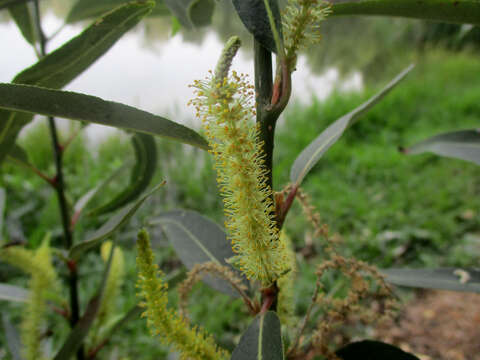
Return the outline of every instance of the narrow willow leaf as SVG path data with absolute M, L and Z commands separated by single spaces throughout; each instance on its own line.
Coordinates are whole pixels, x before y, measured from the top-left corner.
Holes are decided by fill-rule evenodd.
M 468 292 L 480 293 L 480 270 L 476 269 L 437 268 L 439 269 L 388 269 L 380 271 L 386 276 L 386 281 L 395 285 L 419 288 L 424 288 Z
M 6 339 L 6 344 L 11 355 L 13 360 L 22 360 L 24 359 L 21 353 L 21 348 L 22 348 L 19 334 L 17 330 L 11 322 L 7 314 L 2 313 L 2 321 Z
M 122 5 L 128 4 L 132 0 L 104 0 L 100 1 L 96 0 L 77 0 L 72 7 L 66 18 L 66 23 L 70 24 L 75 22 L 82 21 L 100 16 Z M 169 13 L 166 7 L 163 3 L 163 0 L 155 0 L 156 4 L 150 15 L 168 15 Z
M 478 15 L 480 12 L 480 2 L 477 0 L 457 0 L 453 1 L 433 0 L 425 0 L 421 1 L 415 0 L 353 0 L 341 1 L 335 0 L 332 5 L 332 16 L 355 15 L 355 16 L 364 15 L 396 16 L 442 22 L 480 25 L 480 18 Z
M 329 125 L 320 135 L 305 148 L 295 160 L 290 173 L 290 180 L 298 187 L 308 173 L 323 155 L 342 135 L 346 129 L 354 124 L 360 117 L 381 100 L 412 70 L 414 66 L 410 65 L 398 75 L 379 92 L 358 107 Z
M 84 71 L 110 49 L 116 42 L 120 38 L 150 12 L 154 3 L 142 1 L 144 2 L 132 2 L 113 11 L 95 22 L 79 35 L 40 60 L 33 66 L 23 71 L 14 78 L 13 83 L 44 86 L 50 88 L 62 88 Z M 4 160 L 5 155 L 13 145 L 21 129 L 33 119 L 33 115 L 29 113 L 16 113 L 12 111 L 0 110 L 0 162 Z
M 0 300 L 3 300 L 15 302 L 27 302 L 28 300 L 29 295 L 29 291 L 25 289 L 20 287 L 7 284 L 4 284 L 0 283 Z
M 132 143 L 135 153 L 135 165 L 132 170 L 128 187 L 113 199 L 107 203 L 102 205 L 91 212 L 92 215 L 98 215 L 114 211 L 124 206 L 133 201 L 137 198 L 147 189 L 151 182 L 155 173 L 157 166 L 157 150 L 155 140 L 151 135 L 137 133 L 132 136 Z
M 0 0 L 0 10 L 21 4 L 25 3 L 28 1 L 32 1 L 30 0 Z
M 185 266 L 190 269 L 196 264 L 208 262 L 213 262 L 223 266 L 232 267 L 225 261 L 235 255 L 232 250 L 231 245 L 227 239 L 224 231 L 215 223 L 209 219 L 194 211 L 188 210 L 178 210 L 164 213 L 163 213 L 151 223 L 154 225 L 160 225 L 163 231 L 174 248 L 177 254 Z M 231 287 L 227 281 L 214 277 L 207 276 L 202 280 L 216 290 L 234 297 L 238 297 L 238 293 Z M 237 275 L 244 278 L 240 273 L 232 268 Z
M 32 18 L 29 6 L 29 3 L 23 3 L 8 7 L 9 11 L 16 24 L 23 36 L 27 42 L 33 45 L 35 44 L 37 39 L 36 28 Z
M 283 360 L 283 345 L 281 335 L 281 327 L 279 319 L 275 312 L 269 311 L 265 313 L 257 315 L 246 331 L 242 336 L 238 345 L 235 349 L 230 360 Z
M 463 160 L 472 162 L 480 166 L 480 131 L 477 129 L 472 129 L 470 130 L 465 130 L 440 134 L 416 144 L 402 151 L 407 154 L 419 154 L 425 152 L 430 152 L 439 155 Z
M 115 247 L 115 243 L 111 248 L 109 256 L 103 275 L 102 280 L 96 294 L 89 302 L 85 311 L 85 312 L 78 322 L 72 330 L 64 343 L 56 355 L 53 360 L 69 360 L 75 354 L 82 344 L 94 322 L 95 318 L 97 315 L 101 305 L 104 292 L 111 266 Z
M 215 6 L 214 0 L 164 0 L 165 4 L 182 25 L 183 26 L 190 29 L 194 27 L 198 27 L 207 25 L 211 23 L 211 20 Z
M 277 52 L 276 46 L 273 33 L 271 29 L 269 20 L 265 6 L 264 0 L 233 0 L 233 3 L 238 14 L 241 20 L 245 26 L 258 42 L 262 44 L 267 49 L 275 53 Z M 280 12 L 277 0 L 268 0 L 275 20 L 276 27 L 281 37 L 282 37 L 282 25 Z
M 364 340 L 366 341 L 356 342 L 347 345 L 336 352 L 336 355 L 343 360 L 358 360 L 362 359 L 375 360 L 421 360 L 413 355 L 405 352 L 397 347 L 378 341 Z
M 27 165 L 29 164 L 28 156 L 24 149 L 19 146 L 20 145 L 14 144 L 12 148 L 10 150 L 7 155 L 8 158 L 10 158 L 15 161 L 20 162 Z
M 167 119 L 130 106 L 101 99 L 97 97 L 71 92 L 42 88 L 34 86 L 0 83 L 0 108 L 15 111 L 20 111 L 84 121 L 160 136 L 195 146 L 204 149 L 209 148 L 206 140 L 193 130 Z
M 88 205 L 95 196 L 99 193 L 106 188 L 106 186 L 123 172 L 126 168 L 127 163 L 123 165 L 116 170 L 107 178 L 99 184 L 94 188 L 90 190 L 86 193 L 75 203 L 72 217 L 71 222 L 74 226 L 78 221 L 83 211 Z
M 75 245 L 70 249 L 69 256 L 72 259 L 77 260 L 82 253 L 100 244 L 105 239 L 111 235 L 116 231 L 132 217 L 147 198 L 165 184 L 165 181 L 155 187 L 150 191 L 142 196 L 134 203 L 127 206 L 119 211 L 113 216 L 92 235 L 91 237 L 84 241 Z
M 6 204 L 6 192 L 4 188 L 2 188 L 4 187 L 0 188 L 0 237 L 2 240 L 3 242 L 3 235 L 2 237 L 3 232 L 3 228 L 5 212 Z

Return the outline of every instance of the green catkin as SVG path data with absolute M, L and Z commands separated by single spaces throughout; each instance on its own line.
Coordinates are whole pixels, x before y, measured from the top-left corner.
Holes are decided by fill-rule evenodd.
M 137 244 L 137 262 L 138 280 L 137 284 L 138 292 L 138 296 L 142 298 L 141 306 L 145 307 L 145 311 L 142 315 L 147 317 L 147 323 L 152 335 L 160 335 L 162 342 L 171 346 L 180 353 L 180 359 L 185 360 L 218 360 L 227 359 L 229 356 L 227 352 L 218 348 L 213 339 L 200 327 L 191 327 L 186 319 L 175 312 L 175 311 L 167 309 L 168 299 L 167 291 L 169 286 L 161 279 L 165 276 L 158 268 L 154 261 L 153 253 L 150 246 L 149 236 L 145 230 L 141 230 L 138 235 Z
M 318 42 L 321 38 L 320 31 L 320 24 L 331 12 L 330 4 L 323 0 L 288 0 L 283 17 L 283 26 L 285 37 L 285 45 L 290 71 L 294 70 L 297 58 L 297 52 L 311 44 Z
M 41 349 L 41 341 L 44 322 L 47 315 L 47 299 L 50 291 L 54 292 L 58 287 L 57 276 L 52 264 L 48 236 L 36 251 L 30 251 L 21 247 L 12 247 L 2 250 L 1 256 L 2 260 L 14 266 L 19 268 L 31 276 L 29 283 L 30 297 L 28 301 L 21 325 L 21 337 L 23 345 L 23 355 L 26 360 L 43 360 L 44 358 Z
M 275 210 L 272 198 L 272 191 L 267 182 L 268 169 L 264 166 L 264 155 L 258 129 L 253 120 L 255 115 L 254 88 L 247 81 L 247 76 L 233 71 L 229 77 L 228 73 L 232 60 L 240 44 L 240 40 L 236 36 L 228 41 L 214 73 L 202 81 L 195 81 L 193 85 L 197 97 L 189 103 L 195 105 L 197 117 L 201 119 L 211 148 L 210 152 L 214 155 L 218 186 L 223 197 L 226 220 L 225 225 L 234 251 L 237 255 L 230 261 L 250 279 L 260 281 L 263 286 L 269 286 L 286 271 L 286 254 L 284 245 L 279 241 L 279 234 L 273 215 Z

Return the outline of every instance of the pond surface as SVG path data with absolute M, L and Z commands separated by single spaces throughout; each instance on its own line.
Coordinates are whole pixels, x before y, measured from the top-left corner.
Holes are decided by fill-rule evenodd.
M 239 72 L 250 74 L 253 82 L 253 69 L 251 43 L 239 20 L 227 5 L 221 5 L 214 16 L 213 25 L 209 30 L 202 29 L 193 32 L 181 31 L 172 37 L 169 18 L 154 18 L 146 20 L 119 40 L 111 50 L 74 81 L 67 86 L 66 90 L 80 92 L 123 103 L 170 118 L 175 121 L 198 126 L 198 122 L 194 119 L 193 110 L 185 105 L 193 95 L 188 86 L 195 79 L 201 79 L 205 77 L 209 69 L 213 69 L 226 39 L 231 35 L 240 33 L 240 37 L 248 39 L 235 59 L 232 67 Z M 363 84 L 363 74 L 352 65 L 344 76 L 344 70 L 339 70 L 343 65 L 324 63 L 330 53 L 316 51 L 299 57 L 297 70 L 293 75 L 293 89 L 292 102 L 308 103 L 314 98 L 324 99 L 335 89 L 340 91 L 361 89 Z M 9 44 L 8 49 L 0 57 L 0 82 L 9 82 L 18 72 L 36 62 L 36 55 L 29 45 L 23 38 L 13 22 L 5 20 L 0 26 L 0 38 L 3 44 Z M 49 42 L 49 50 L 53 50 L 81 32 L 88 22 L 81 25 L 72 25 L 64 26 L 59 34 Z M 48 6 L 49 1 L 45 0 L 46 7 L 42 20 L 45 34 L 52 34 L 63 25 L 63 17 L 54 14 Z M 106 133 L 102 126 L 91 126 L 88 131 L 90 136 L 99 137 Z M 351 23 L 353 31 L 360 24 L 356 21 Z M 328 24 L 326 33 L 336 33 Z M 324 43 L 331 44 L 333 40 L 329 36 Z M 372 53 L 372 48 L 360 50 Z M 349 63 L 347 53 L 343 63 Z M 319 66 L 319 58 L 324 60 Z M 347 43 L 347 49 L 352 47 Z

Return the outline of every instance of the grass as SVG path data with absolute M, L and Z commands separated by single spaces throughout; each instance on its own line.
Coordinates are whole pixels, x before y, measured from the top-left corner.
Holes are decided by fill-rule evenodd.
M 480 82 L 471 77 L 480 69 L 480 59 L 466 54 L 450 55 L 435 53 L 426 57 L 409 77 L 347 133 L 324 157 L 305 180 L 304 189 L 310 195 L 324 222 L 344 239 L 343 251 L 381 267 L 400 266 L 471 266 L 477 264 L 480 250 L 478 210 L 480 203 L 480 168 L 473 164 L 429 155 L 405 156 L 397 151 L 398 146 L 407 146 L 432 135 L 445 131 L 476 127 L 480 116 Z M 208 154 L 175 143 L 158 140 L 159 162 L 155 182 L 167 179 L 167 186 L 146 203 L 127 227 L 118 234 L 117 238 L 125 252 L 127 271 L 123 298 L 119 300 L 119 309 L 125 311 L 135 304 L 135 255 L 133 245 L 136 231 L 150 218 L 165 209 L 184 208 L 196 210 L 222 223 L 222 204 L 217 192 L 211 159 Z M 8 240 L 26 240 L 29 246 L 35 247 L 46 231 L 53 231 L 55 245 L 60 247 L 61 232 L 56 201 L 52 190 L 25 170 L 6 164 L 0 186 L 7 190 L 6 235 Z M 277 132 L 274 175 L 277 190 L 288 183 L 289 168 L 302 149 L 331 122 L 353 109 L 373 93 L 373 88 L 361 93 L 334 94 L 324 102 L 314 101 L 309 107 L 291 106 Z M 88 149 L 85 139 L 80 135 L 66 152 L 66 176 L 71 204 L 133 156 L 128 139 L 113 137 L 99 147 L 97 156 Z M 222 343 L 229 348 L 239 339 L 232 334 L 245 330 L 246 323 L 241 304 L 198 285 L 194 290 L 191 305 L 192 319 L 202 324 L 213 333 L 220 334 Z M 122 356 L 145 359 L 165 359 L 165 352 L 147 332 L 144 319 L 138 319 L 128 323 L 115 337 L 113 342 Z M 21 142 L 35 165 L 46 173 L 53 173 L 50 145 L 46 127 L 40 126 L 29 133 Z M 103 265 L 98 255 L 92 251 L 81 265 L 82 305 L 93 295 Z M 313 289 L 313 262 L 301 264 L 295 291 L 299 308 L 305 310 Z M 296 247 L 301 248 L 309 229 L 298 207 L 294 206 L 287 219 L 286 228 Z M 165 269 L 175 267 L 175 255 L 164 238 L 156 235 L 153 239 L 161 266 Z M 109 218 L 105 216 L 100 218 L 84 218 L 77 229 L 75 241 L 79 241 Z M 120 176 L 96 201 L 102 203 L 125 186 L 128 176 Z M 0 268 L 0 279 L 4 282 L 11 277 L 8 269 Z M 18 315 L 20 307 L 8 305 Z

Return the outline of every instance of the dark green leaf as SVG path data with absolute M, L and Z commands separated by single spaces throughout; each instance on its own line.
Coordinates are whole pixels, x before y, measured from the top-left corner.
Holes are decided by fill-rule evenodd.
M 226 238 L 225 232 L 214 222 L 196 212 L 188 210 L 177 210 L 161 214 L 152 224 L 159 224 L 184 265 L 190 270 L 196 264 L 208 262 L 214 262 L 221 265 L 231 267 L 225 260 L 234 256 L 231 245 Z M 204 278 L 204 281 L 213 288 L 229 295 L 237 297 L 238 293 L 232 289 L 228 282 L 218 278 L 209 276 Z
M 405 153 L 410 154 L 417 154 L 425 152 L 430 152 L 439 155 L 463 160 L 472 162 L 480 166 L 480 133 L 478 129 L 470 129 L 472 130 L 467 130 L 445 133 L 433 137 L 423 141 L 408 148 L 401 150 Z
M 6 203 L 6 193 L 4 188 L 0 188 L 0 238 L 3 233 L 3 227 L 5 211 Z
M 77 223 L 83 211 L 94 197 L 106 187 L 111 181 L 121 174 L 124 169 L 126 168 L 125 164 L 119 168 L 115 171 L 106 179 L 82 196 L 75 204 L 71 222 L 73 226 Z
M 136 202 L 127 206 L 119 211 L 113 216 L 92 235 L 91 237 L 84 241 L 75 245 L 70 249 L 69 256 L 72 259 L 76 260 L 84 252 L 100 244 L 105 239 L 111 235 L 116 231 L 131 218 L 147 198 L 153 194 L 157 190 L 165 184 L 163 182 L 155 187 L 149 192 L 140 197 Z
M 82 344 L 88 333 L 97 315 L 101 305 L 104 292 L 111 266 L 115 246 L 112 245 L 100 286 L 96 294 L 89 302 L 83 315 L 70 333 L 68 337 L 53 360 L 69 360 L 75 354 Z
M 214 0 L 163 0 L 172 13 L 184 27 L 188 28 L 204 26 L 210 24 L 215 6 Z
M 10 321 L 8 315 L 2 312 L 2 321 L 6 339 L 6 344 L 12 356 L 12 360 L 22 360 L 24 359 L 21 353 L 21 348 L 22 348 L 21 344 L 20 337 L 17 330 L 14 326 Z
M 395 285 L 422 288 L 436 289 L 456 291 L 480 293 L 480 270 L 472 269 L 439 268 L 437 269 L 387 269 L 381 271 L 385 275 L 387 281 Z
M 7 155 L 7 157 L 11 158 L 11 160 L 23 163 L 24 164 L 29 164 L 28 156 L 24 149 L 19 146 L 20 145 L 14 144 Z
M 164 137 L 205 149 L 209 148 L 206 140 L 194 131 L 184 126 L 159 116 L 122 104 L 101 99 L 97 97 L 66 91 L 54 90 L 32 86 L 0 83 L 0 108 L 15 111 L 21 111 L 90 122 Z
M 30 11 L 31 11 L 28 3 L 22 3 L 9 7 L 10 16 L 11 15 L 21 32 L 23 36 L 30 44 L 34 45 L 37 39 L 36 30 Z
M 449 1 L 427 0 L 354 0 L 341 1 L 335 0 L 332 6 L 332 16 L 355 15 L 355 16 L 366 15 L 396 16 L 420 19 L 440 22 L 459 23 L 467 23 L 480 25 L 480 1 L 476 0 L 461 0 Z
M 155 140 L 151 135 L 137 133 L 132 136 L 132 143 L 135 153 L 135 165 L 133 168 L 130 178 L 130 185 L 113 199 L 107 203 L 102 205 L 91 212 L 92 215 L 98 215 L 114 211 L 124 206 L 133 201 L 145 191 L 152 181 L 157 165 L 157 150 Z
M 147 14 L 152 10 L 153 2 L 133 2 L 115 10 L 95 22 L 78 36 L 72 39 L 61 47 L 43 58 L 31 67 L 23 71 L 14 78 L 13 83 L 44 86 L 50 88 L 62 88 L 85 70 L 112 47 L 120 37 L 133 27 Z M 3 161 L 5 155 L 13 145 L 22 127 L 32 120 L 33 115 L 29 113 L 17 113 L 0 109 L 0 162 Z
M 14 6 L 25 3 L 31 0 L 0 0 L 0 10 L 6 8 L 10 8 L 8 7 Z
M 330 125 L 313 141 L 305 148 L 295 160 L 290 173 L 290 180 L 298 187 L 308 173 L 328 149 L 341 137 L 345 130 L 356 122 L 360 117 L 381 100 L 413 69 L 413 65 L 411 65 L 398 75 L 378 93 L 369 99 L 358 107 L 334 122 Z
M 20 287 L 7 284 L 1 284 L 0 282 L 0 300 L 3 300 L 17 302 L 27 302 L 29 297 L 29 291 L 25 289 Z
M 337 356 L 344 360 L 421 360 L 413 355 L 405 352 L 397 347 L 382 342 L 367 340 L 364 341 L 351 343 L 336 352 Z
M 256 40 L 261 43 L 264 47 L 272 52 L 277 52 L 276 46 L 273 33 L 271 29 L 270 24 L 264 2 L 264 0 L 233 0 L 233 3 L 238 14 L 241 20 L 250 33 L 252 33 Z M 281 37 L 282 29 L 281 17 L 277 0 L 269 0 L 270 7 L 272 11 L 275 21 L 277 30 L 278 30 Z
M 70 24 L 75 22 L 82 21 L 100 16 L 122 5 L 128 4 L 132 0 L 101 0 L 103 1 L 95 0 L 77 0 L 66 17 L 66 23 Z M 156 0 L 156 5 L 150 14 L 151 15 L 166 15 L 169 13 L 162 0 Z
M 265 313 L 257 315 L 246 331 L 242 336 L 239 344 L 235 349 L 230 360 L 283 360 L 283 345 L 281 335 L 281 327 L 279 319 L 275 312 L 269 311 Z

